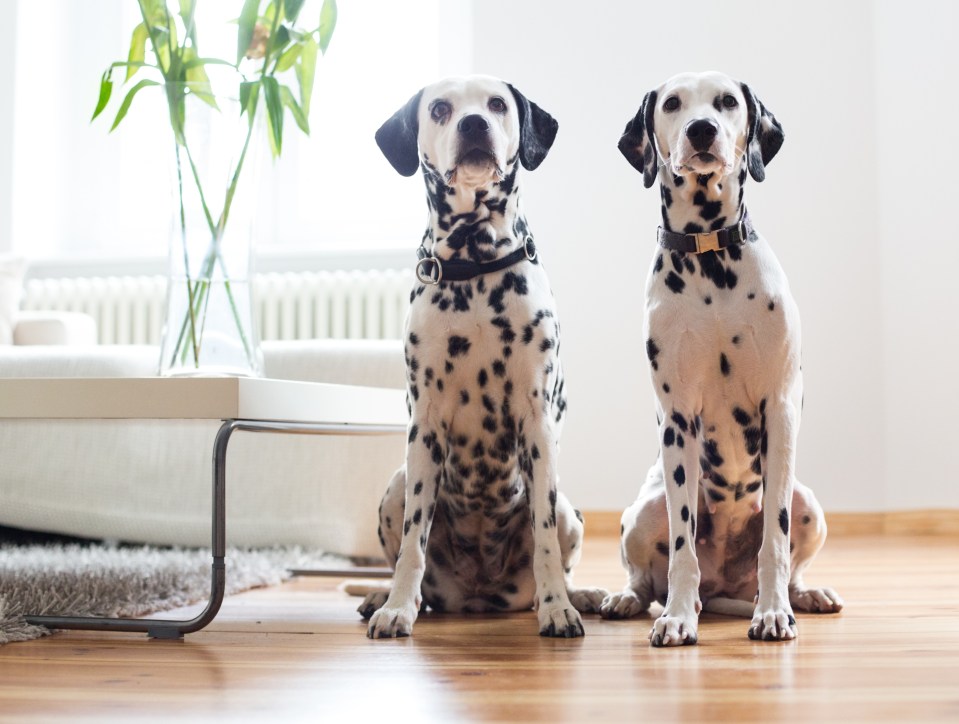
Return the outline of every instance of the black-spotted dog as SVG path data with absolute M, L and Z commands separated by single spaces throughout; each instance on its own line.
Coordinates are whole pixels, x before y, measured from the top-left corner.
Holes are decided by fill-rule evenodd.
M 421 244 L 405 339 L 410 416 L 406 464 L 392 477 L 380 507 L 379 535 L 387 560 L 395 570 L 391 591 L 370 593 L 358 610 L 369 620 L 368 635 L 373 638 L 408 636 L 422 605 L 439 612 L 502 612 L 537 608 L 540 635 L 573 637 L 585 634 L 579 611 L 597 611 L 606 591 L 571 589 L 571 570 L 579 558 L 583 533 L 582 517 L 557 490 L 558 441 L 566 409 L 564 380 L 559 358 L 560 328 L 546 274 L 519 204 L 520 165 L 531 171 L 541 164 L 557 134 L 557 121 L 512 86 L 494 78 L 476 77 L 446 79 L 419 91 L 377 131 L 376 142 L 396 170 L 406 177 L 421 169 L 428 189 L 429 224 Z
M 785 138 L 780 123 L 746 85 L 719 73 L 681 74 L 648 93 L 619 141 L 619 149 L 642 175 L 647 188 L 660 179 L 663 224 L 646 287 L 645 344 L 658 403 L 660 453 L 637 497 L 622 517 L 622 556 L 628 572 L 627 587 L 603 601 L 602 615 L 617 619 L 645 612 L 653 599 L 666 606 L 649 633 L 652 646 L 695 644 L 700 609 L 751 616 L 750 639 L 779 640 L 796 637 L 794 610 L 826 613 L 841 610 L 842 600 L 831 588 L 808 589 L 802 573 L 826 540 L 824 513 L 811 490 L 794 479 L 795 456 L 802 398 L 799 315 L 784 273 L 766 240 L 755 231 L 744 206 L 743 190 L 748 172 L 758 182 Z

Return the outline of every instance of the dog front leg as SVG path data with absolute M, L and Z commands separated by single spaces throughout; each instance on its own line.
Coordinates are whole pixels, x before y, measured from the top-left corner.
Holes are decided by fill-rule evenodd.
M 766 405 L 761 407 L 763 434 L 761 450 L 765 485 L 763 497 L 764 511 L 763 541 L 759 552 L 758 565 L 759 588 L 756 606 L 748 635 L 753 640 L 784 640 L 796 638 L 796 624 L 789 598 L 788 586 L 790 578 L 790 526 L 793 491 L 795 453 L 799 418 L 794 404 L 789 399 L 770 399 Z
M 662 422 L 660 428 L 663 471 L 665 480 L 667 514 L 670 530 L 667 601 L 663 613 L 654 622 L 649 638 L 653 646 L 688 645 L 697 643 L 698 615 L 701 609 L 699 594 L 700 575 L 695 538 L 699 480 L 700 476 L 698 446 L 694 416 L 685 417 L 674 409 L 670 416 Z
M 581 618 L 569 599 L 557 526 L 557 461 L 558 445 L 547 414 L 541 413 L 529 420 L 528 438 L 524 439 L 520 428 L 520 461 L 529 504 L 533 534 L 533 569 L 536 588 L 534 603 L 537 609 L 540 635 L 554 637 L 579 637 L 585 634 Z
M 421 587 L 426 561 L 425 555 L 429 533 L 435 509 L 435 502 L 443 476 L 442 467 L 446 458 L 445 445 L 435 430 L 429 428 L 425 421 L 418 423 L 414 420 L 410 426 L 407 456 L 404 520 L 399 552 L 395 566 L 392 588 L 384 605 L 371 616 L 367 633 L 370 638 L 388 638 L 409 636 L 422 602 Z

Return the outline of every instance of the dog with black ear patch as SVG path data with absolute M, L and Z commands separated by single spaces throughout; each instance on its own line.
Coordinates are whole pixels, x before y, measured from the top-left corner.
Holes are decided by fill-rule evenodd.
M 662 224 L 646 287 L 645 339 L 657 401 L 660 453 L 638 495 L 622 517 L 622 558 L 629 575 L 625 589 L 602 602 L 602 616 L 620 619 L 645 612 L 654 599 L 665 605 L 649 635 L 653 647 L 696 643 L 699 610 L 751 617 L 750 639 L 783 640 L 797 636 L 795 610 L 823 613 L 840 611 L 843 600 L 830 588 L 809 588 L 802 574 L 826 539 L 823 511 L 811 490 L 795 479 L 795 455 L 802 400 L 799 314 L 784 272 L 767 242 L 754 228 L 743 201 L 747 173 L 760 182 L 785 139 L 781 124 L 746 85 L 717 72 L 679 74 L 648 93 L 618 142 L 621 151 L 649 188 L 659 179 L 662 202 Z
M 541 636 L 576 637 L 585 634 L 579 611 L 597 611 L 606 591 L 572 588 L 571 573 L 582 552 L 583 518 L 557 489 L 558 440 L 566 412 L 566 390 L 559 356 L 560 326 L 541 256 L 520 206 L 521 168 L 534 171 L 546 157 L 557 133 L 557 121 L 511 85 L 487 76 L 446 79 L 420 90 L 375 133 L 378 145 L 397 172 L 408 177 L 421 170 L 426 184 L 430 220 L 419 249 L 405 339 L 410 420 L 406 463 L 392 477 L 379 509 L 379 533 L 385 556 L 395 570 L 391 590 L 370 593 L 358 610 L 368 621 L 370 638 L 409 636 L 419 611 L 426 607 L 439 612 L 495 612 L 537 609 Z

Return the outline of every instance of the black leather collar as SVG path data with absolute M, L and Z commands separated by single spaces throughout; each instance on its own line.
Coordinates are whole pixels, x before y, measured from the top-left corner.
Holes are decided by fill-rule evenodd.
M 436 285 L 443 281 L 467 281 L 482 275 L 505 269 L 525 260 L 535 261 L 537 254 L 532 236 L 527 235 L 523 246 L 503 257 L 490 262 L 482 263 L 460 259 L 443 260 L 430 254 L 423 246 L 417 250 L 418 261 L 415 267 L 415 273 L 421 284 Z
M 664 249 L 698 254 L 710 251 L 717 251 L 735 245 L 743 244 L 754 231 L 748 212 L 744 210 L 741 220 L 735 225 L 711 232 L 686 234 L 668 231 L 659 226 L 658 231 L 658 242 Z

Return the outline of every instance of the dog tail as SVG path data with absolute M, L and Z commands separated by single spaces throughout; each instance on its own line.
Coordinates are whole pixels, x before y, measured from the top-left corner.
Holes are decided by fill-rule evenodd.
M 368 580 L 358 580 L 341 584 L 340 590 L 351 596 L 366 596 L 372 593 L 377 593 L 382 592 L 388 594 L 391 589 L 391 584 L 387 582 Z
M 723 598 L 712 598 L 705 603 L 703 609 L 707 612 L 722 615 L 746 618 L 752 618 L 755 608 L 755 604 L 751 602 L 737 599 Z

